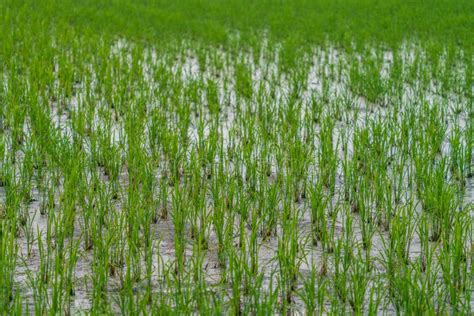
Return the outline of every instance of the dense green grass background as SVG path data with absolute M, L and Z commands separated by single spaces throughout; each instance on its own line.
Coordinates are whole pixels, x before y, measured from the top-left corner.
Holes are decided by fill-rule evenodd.
M 474 41 L 474 0 L 432 0 L 422 1 L 406 0 L 304 0 L 282 1 L 256 0 L 182 0 L 178 1 L 160 0 L 80 0 L 20 1 L 5 0 L 0 3 L 2 35 L 8 27 L 19 28 L 25 23 L 29 25 L 34 21 L 38 28 L 31 29 L 32 33 L 46 27 L 63 32 L 68 28 L 72 28 L 79 34 L 100 34 L 117 35 L 150 41 L 165 41 L 188 38 L 215 43 L 225 43 L 229 30 L 239 31 L 244 41 L 252 40 L 252 36 L 266 30 L 271 37 L 281 40 L 290 39 L 299 43 L 311 43 L 329 39 L 343 45 L 355 42 L 380 41 L 386 44 L 397 44 L 407 38 L 414 38 L 436 44 L 452 43 L 471 49 Z

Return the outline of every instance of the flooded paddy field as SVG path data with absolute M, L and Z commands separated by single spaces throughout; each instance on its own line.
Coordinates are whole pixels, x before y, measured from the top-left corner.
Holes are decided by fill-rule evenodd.
M 121 32 L 105 35 L 90 26 L 82 36 L 79 27 L 69 20 L 67 26 L 33 32 L 14 28 L 3 40 L 1 55 L 5 62 L 0 79 L 0 313 L 11 314 L 289 314 L 471 314 L 474 308 L 473 277 L 474 159 L 473 58 L 472 50 L 447 36 L 444 42 L 409 36 L 389 42 L 367 38 L 356 32 L 344 43 L 330 33 L 319 41 L 276 37 L 271 26 L 249 35 L 243 30 L 227 28 L 224 43 L 209 41 L 205 32 L 195 26 L 202 39 L 182 35 L 163 43 Z M 22 18 L 14 4 L 5 5 L 4 20 L 16 25 Z M 44 25 L 41 17 L 31 25 Z

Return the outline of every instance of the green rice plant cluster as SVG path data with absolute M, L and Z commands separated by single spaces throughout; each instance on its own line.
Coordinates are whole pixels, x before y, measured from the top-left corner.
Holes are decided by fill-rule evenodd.
M 473 240 L 474 192 L 474 142 L 473 61 L 474 7 L 471 1 L 305 1 L 174 1 L 12 1 L 0 2 L 0 315 L 66 315 L 77 314 L 105 315 L 226 314 L 249 315 L 292 314 L 442 314 L 473 314 L 474 310 Z

